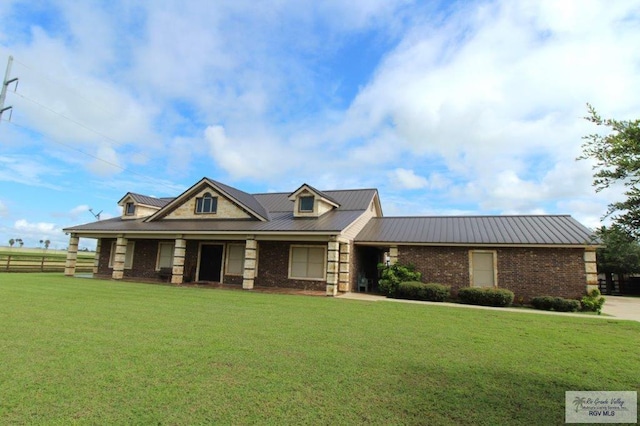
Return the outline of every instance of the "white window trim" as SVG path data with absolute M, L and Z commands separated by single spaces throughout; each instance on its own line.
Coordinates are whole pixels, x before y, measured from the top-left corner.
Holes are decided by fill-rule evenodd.
M 195 208 L 195 214 L 200 215 L 212 215 L 217 214 L 218 206 L 218 197 L 213 195 L 210 195 L 212 194 L 208 192 L 203 194 L 199 197 L 196 197 Z M 199 202 L 203 202 L 201 201 L 208 197 L 211 201 L 210 200 L 210 205 L 212 208 L 214 201 L 215 203 L 215 209 L 212 210 L 214 211 L 198 211 L 198 206 Z
M 474 271 L 473 264 L 473 253 L 488 253 L 492 254 L 493 266 L 493 280 L 494 284 L 492 288 L 497 288 L 499 287 L 498 282 L 497 254 L 497 250 L 469 250 L 469 267 L 470 287 L 474 287 L 473 272 Z M 492 287 L 477 287 L 480 288 L 490 288 Z
M 225 248 L 225 263 L 224 267 L 225 275 L 232 276 L 243 276 L 244 272 L 245 255 L 246 245 L 242 243 L 228 243 Z M 241 246 L 243 254 L 242 261 L 242 269 L 240 273 L 230 273 L 229 271 L 230 249 L 231 246 Z
M 132 269 L 133 263 L 133 259 L 135 247 L 135 241 L 128 241 L 127 244 L 124 269 Z M 116 247 L 117 241 L 112 241 L 111 245 L 111 249 L 109 261 L 109 268 L 113 268 L 114 259 L 115 257 Z M 129 264 L 127 264 L 127 258 L 129 258 Z
M 161 268 L 159 263 L 160 261 L 161 250 L 161 246 L 166 245 L 168 245 L 172 247 L 171 254 L 171 266 L 169 266 L 170 269 L 173 265 L 173 259 L 175 248 L 175 242 L 161 241 L 158 244 L 157 256 L 156 261 L 155 270 L 159 272 Z
M 126 202 L 124 206 L 124 215 L 127 216 L 135 216 L 136 212 L 136 206 L 134 202 L 128 201 L 130 202 Z M 132 206 L 132 210 L 130 213 L 129 210 L 129 206 Z
M 290 245 L 289 253 L 288 272 L 288 278 L 297 280 L 320 281 L 326 281 L 327 269 L 327 246 L 323 245 Z M 318 278 L 314 277 L 300 277 L 292 276 L 292 261 L 294 248 L 319 248 L 323 249 L 323 276 Z
M 308 194 L 310 195 L 304 194 L 306 195 L 300 195 L 298 198 L 298 211 L 301 213 L 311 213 L 315 212 L 316 201 L 316 197 L 312 195 Z M 302 202 L 303 198 L 306 199 L 311 199 L 312 203 L 311 209 L 303 209 L 302 206 Z

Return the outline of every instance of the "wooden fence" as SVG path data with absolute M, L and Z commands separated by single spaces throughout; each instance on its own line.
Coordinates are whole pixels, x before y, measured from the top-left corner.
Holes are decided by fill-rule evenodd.
M 62 256 L 32 255 L 18 254 L 12 255 L 0 254 L 0 272 L 64 272 L 66 260 L 66 258 Z M 92 272 L 94 262 L 93 258 L 78 258 L 76 265 L 76 272 Z

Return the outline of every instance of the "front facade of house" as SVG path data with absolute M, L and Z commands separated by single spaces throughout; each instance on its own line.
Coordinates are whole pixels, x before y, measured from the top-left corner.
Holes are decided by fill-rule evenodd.
M 595 266 L 595 247 L 590 244 L 591 232 L 568 216 L 530 216 L 384 218 L 376 189 L 320 191 L 306 184 L 291 193 L 249 194 L 206 177 L 175 198 L 157 198 L 128 193 L 120 201 L 122 217 L 72 227 L 64 230 L 71 235 L 65 274 L 74 275 L 79 237 L 95 238 L 97 242 L 94 275 L 116 279 L 166 280 L 178 285 L 187 282 L 217 282 L 251 289 L 255 287 L 283 287 L 324 291 L 328 296 L 351 291 L 376 291 L 378 266 L 381 262 L 413 264 L 423 273 L 423 281 L 451 285 L 453 291 L 466 286 L 507 287 L 523 299 L 546 294 L 575 298 L 584 294 L 587 286 L 597 285 Z

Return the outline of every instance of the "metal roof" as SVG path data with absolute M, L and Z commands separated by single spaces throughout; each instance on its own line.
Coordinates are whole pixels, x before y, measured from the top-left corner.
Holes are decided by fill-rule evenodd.
M 119 201 L 121 201 L 129 195 L 135 202 L 139 204 L 151 206 L 161 208 L 163 207 L 173 200 L 173 198 L 158 198 L 150 196 L 129 192 Z
M 162 219 L 145 221 L 149 218 L 129 219 L 115 218 L 67 228 L 64 231 L 85 233 L 144 232 L 201 232 L 205 233 L 224 232 L 274 233 L 285 232 L 316 232 L 339 233 L 360 217 L 369 206 L 377 193 L 376 189 L 322 191 L 322 192 L 338 202 L 341 206 L 316 218 L 296 218 L 293 214 L 294 203 L 288 199 L 288 193 L 268 193 L 251 195 L 227 186 L 216 181 L 210 181 L 220 189 L 249 207 L 264 214 L 269 220 L 263 221 L 255 219 Z
M 294 218 L 292 212 L 280 212 L 271 215 L 271 221 L 224 219 L 168 219 L 149 222 L 144 222 L 144 219 L 128 220 L 120 217 L 68 228 L 64 230 L 69 232 L 92 233 L 134 233 L 138 232 L 145 233 L 179 233 L 183 232 L 206 233 L 214 233 L 218 232 L 227 233 L 237 232 L 246 233 L 270 233 L 274 232 L 307 233 L 321 232 L 332 233 L 340 232 L 357 219 L 363 212 L 354 210 L 350 211 L 331 211 L 318 218 Z
M 362 211 L 366 210 L 377 192 L 377 189 L 359 189 L 355 190 L 338 190 L 322 191 L 321 193 L 329 197 L 340 206 L 336 209 L 340 211 L 351 210 L 358 210 Z M 292 212 L 294 203 L 288 198 L 290 194 L 284 193 L 264 193 L 254 195 L 255 199 L 272 213 L 277 212 Z
M 585 227 L 568 215 L 547 215 L 530 216 L 450 216 L 428 217 L 386 217 L 372 218 L 355 239 L 355 243 L 401 243 L 443 245 L 462 244 L 527 245 L 583 245 L 596 244 L 592 231 Z

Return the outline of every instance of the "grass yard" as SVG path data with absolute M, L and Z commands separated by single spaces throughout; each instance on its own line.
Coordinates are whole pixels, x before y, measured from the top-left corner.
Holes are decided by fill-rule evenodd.
M 478 424 L 564 424 L 565 390 L 640 390 L 640 323 L 598 318 L 581 318 L 467 309 L 388 302 L 367 302 L 318 297 L 281 295 L 70 278 L 57 274 L 0 274 L 0 424 L 205 424 Z

